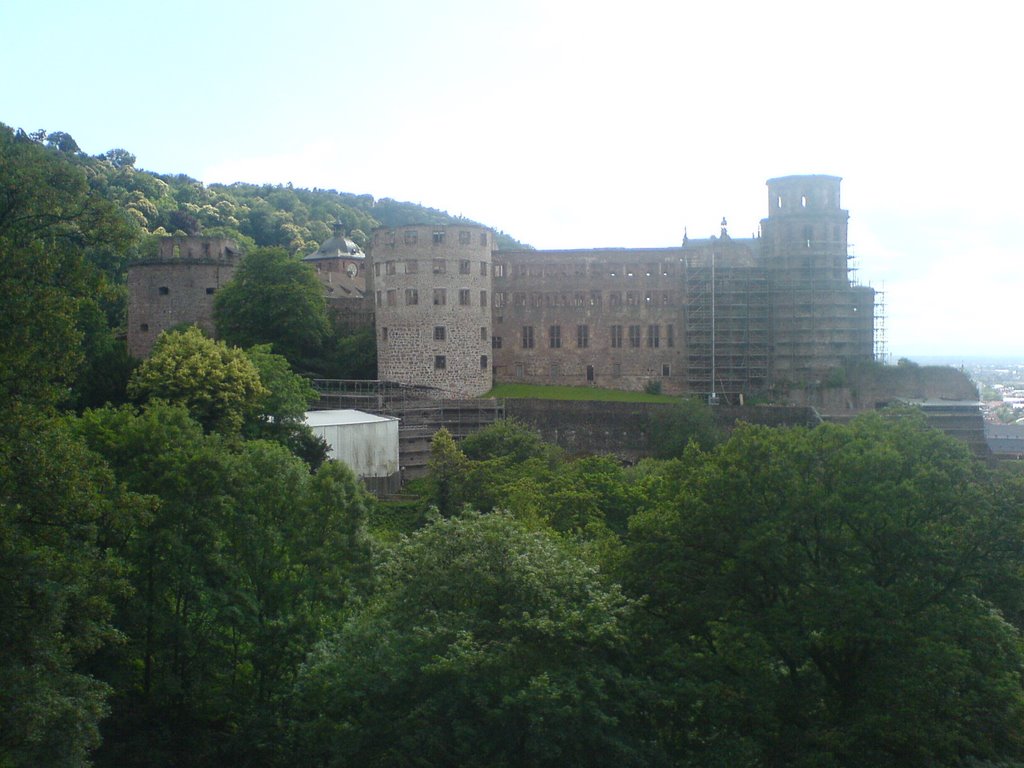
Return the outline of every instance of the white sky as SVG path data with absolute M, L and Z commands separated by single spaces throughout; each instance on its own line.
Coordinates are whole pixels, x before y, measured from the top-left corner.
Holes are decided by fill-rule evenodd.
M 819 172 L 841 176 L 860 280 L 885 289 L 888 347 L 893 357 L 923 355 L 1024 357 L 1024 273 L 1017 230 L 1024 204 L 1024 123 L 1020 81 L 1024 73 L 1023 6 L 1013 2 L 851 2 L 520 0 L 295 0 L 275 7 L 250 0 L 180 0 L 173 4 L 96 0 L 0 0 L 0 122 L 30 130 L 66 131 L 91 155 L 119 146 L 137 154 L 139 167 L 163 173 L 184 173 L 207 182 L 285 183 L 408 200 L 480 221 L 539 248 L 677 246 L 685 226 L 693 238 L 715 234 L 724 214 L 735 237 L 750 236 L 767 212 L 767 177 Z

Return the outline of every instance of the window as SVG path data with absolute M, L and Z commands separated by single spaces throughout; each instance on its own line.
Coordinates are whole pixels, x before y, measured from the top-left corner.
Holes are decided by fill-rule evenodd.
M 387 245 L 394 246 L 396 241 L 396 233 L 393 229 L 387 233 Z
M 480 244 L 481 246 L 485 246 L 488 244 L 487 233 L 481 233 L 480 238 Z
M 374 276 L 379 277 L 381 273 L 380 267 L 380 263 L 375 263 L 374 266 Z
M 560 325 L 552 325 L 549 329 L 549 348 L 560 348 L 561 346 Z
M 480 290 L 480 307 L 487 307 L 487 290 Z
M 612 368 L 612 377 L 621 377 L 621 363 L 613 363 Z
M 414 288 L 409 288 L 405 290 L 405 301 L 406 305 L 418 305 L 418 289 Z
M 648 325 L 647 346 L 650 348 L 660 348 L 660 325 Z
M 492 349 L 502 349 L 502 336 L 492 336 L 491 343 Z
M 507 292 L 503 291 L 499 291 L 494 293 L 494 307 L 501 308 L 507 305 Z
M 446 326 L 435 326 L 433 330 L 433 337 L 435 341 L 446 341 Z
M 534 330 L 532 326 L 523 326 L 522 331 L 522 347 L 525 349 L 534 349 Z
M 445 232 L 442 230 L 436 230 L 432 232 L 433 244 L 443 244 L 445 239 Z
M 459 302 L 460 306 L 468 306 L 470 303 L 470 289 L 459 289 Z
M 433 274 L 446 274 L 446 263 L 444 259 L 434 258 L 432 264 Z
M 589 297 L 589 302 L 591 306 L 600 306 L 601 302 L 601 291 L 591 291 Z
M 166 286 L 162 286 L 158 288 L 158 291 L 159 295 L 168 295 L 169 293 L 169 288 Z
M 471 238 L 470 232 L 466 231 L 459 231 L 459 245 L 469 245 Z
M 585 297 L 586 295 L 582 292 L 575 292 L 573 298 L 573 303 L 575 307 L 581 307 L 585 305 L 586 298 Z
M 589 329 L 587 325 L 577 325 L 577 346 L 580 348 L 587 348 L 589 344 Z
M 418 261 L 413 260 L 405 262 L 405 274 L 418 274 Z
M 669 377 L 671 374 L 671 369 L 670 364 L 666 363 L 662 365 L 662 377 Z
M 593 383 L 595 380 L 595 371 L 593 365 L 586 365 L 586 379 L 588 383 Z
M 470 274 L 470 260 L 466 259 L 460 259 L 459 262 L 459 274 Z
M 639 348 L 641 345 L 641 327 L 638 325 L 630 325 L 628 330 L 629 342 L 629 346 L 632 348 Z
M 214 294 L 216 289 L 213 287 L 207 287 L 205 291 L 207 295 L 212 295 Z
M 493 264 L 493 277 L 504 277 L 505 273 L 505 265 L 501 263 Z M 482 266 L 486 266 L 486 263 L 482 263 Z
M 480 366 L 481 370 L 486 370 L 488 366 L 488 355 L 480 355 Z
M 480 329 L 480 337 L 481 341 L 487 341 L 488 335 L 487 328 L 482 326 Z
M 397 289 L 388 289 L 386 292 L 386 302 L 388 307 L 396 306 L 397 302 Z
M 486 276 L 487 274 L 487 262 L 481 261 L 480 264 L 480 275 L 482 276 Z
M 525 376 L 525 367 L 523 363 L 515 363 L 514 368 L 514 374 L 515 378 L 519 379 L 523 379 Z
M 611 348 L 621 348 L 623 345 L 622 325 L 613 325 L 611 328 Z
M 418 239 L 418 234 L 416 230 L 406 230 L 404 234 L 404 240 L 407 245 L 412 245 L 417 243 Z
M 380 307 L 382 304 L 382 293 L 379 289 L 378 291 L 377 289 L 375 299 L 376 306 Z
M 622 302 L 622 297 L 621 292 L 617 291 L 613 291 L 609 293 L 609 305 L 613 307 L 621 306 Z
M 666 327 L 666 345 L 669 347 L 674 347 L 674 325 L 669 323 Z
M 523 292 L 513 292 L 513 307 L 522 307 L 526 306 L 526 294 Z
M 388 328 L 386 327 L 382 327 L 381 332 L 381 338 L 383 342 L 389 341 L 388 340 Z
M 388 261 L 385 265 L 385 271 L 387 275 L 396 275 L 396 261 Z
M 437 355 L 434 359 L 434 366 L 435 370 L 444 370 L 446 367 L 446 356 L 442 355 Z
M 139 325 L 139 330 L 143 332 L 148 332 L 149 330 L 149 326 L 147 323 L 143 323 Z
M 435 288 L 433 291 L 433 305 L 437 306 L 441 306 L 446 305 L 446 289 L 442 288 Z

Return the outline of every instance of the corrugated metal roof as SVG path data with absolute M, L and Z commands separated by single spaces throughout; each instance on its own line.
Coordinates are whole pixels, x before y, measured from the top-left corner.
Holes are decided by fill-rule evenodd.
M 305 422 L 312 427 L 373 423 L 393 421 L 399 421 L 395 418 L 376 415 L 352 409 L 337 409 L 333 410 L 311 411 L 305 412 Z

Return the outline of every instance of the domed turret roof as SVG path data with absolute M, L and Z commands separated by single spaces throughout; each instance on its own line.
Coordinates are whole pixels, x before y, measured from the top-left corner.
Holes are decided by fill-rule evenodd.
M 339 222 L 334 225 L 334 234 L 320 246 L 317 251 L 303 258 L 306 260 L 314 260 L 338 258 L 365 259 L 365 255 L 358 245 L 344 234 L 343 226 Z

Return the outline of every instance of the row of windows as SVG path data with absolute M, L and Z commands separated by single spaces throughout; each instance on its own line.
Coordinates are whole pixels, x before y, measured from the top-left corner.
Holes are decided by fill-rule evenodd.
M 646 335 L 642 325 L 610 325 L 610 347 L 615 348 L 624 348 L 624 339 L 630 348 L 638 348 L 645 345 L 649 348 L 660 348 L 664 342 L 665 347 L 675 347 L 674 323 L 664 326 L 665 333 L 662 337 L 662 326 L 657 324 L 646 325 Z M 553 349 L 562 348 L 562 331 L 560 325 L 551 325 L 548 329 L 548 347 Z M 576 348 L 588 348 L 590 340 L 589 325 L 576 325 Z M 533 326 L 522 326 L 521 343 L 524 349 L 535 349 L 535 335 Z M 495 335 L 492 339 L 492 348 L 502 348 L 502 337 Z M 622 335 L 625 327 L 627 336 Z
M 436 341 L 447 341 L 447 326 L 434 326 L 433 331 L 433 339 Z M 488 338 L 488 329 L 484 326 L 480 326 L 480 340 L 486 342 Z M 387 342 L 389 337 L 389 331 L 387 327 L 382 327 L 381 332 L 381 337 L 382 341 Z
M 404 274 L 419 274 L 419 260 L 408 260 L 406 261 L 383 261 L 383 272 L 387 275 L 397 275 L 400 264 Z M 432 274 L 446 274 L 448 269 L 448 260 L 441 258 L 431 259 Z M 458 273 L 465 275 L 472 274 L 472 261 L 467 259 L 459 259 L 458 264 Z M 478 264 L 479 275 L 484 276 L 488 275 L 488 263 L 481 260 Z M 374 262 L 374 273 L 378 278 L 382 272 L 382 266 L 380 262 Z
M 588 292 L 578 291 L 572 293 L 512 292 L 512 307 L 546 308 L 601 306 L 603 299 L 602 291 L 593 290 Z M 609 291 L 607 297 L 609 307 L 632 306 L 659 306 L 668 307 L 676 305 L 676 296 L 674 291 L 647 290 L 649 291 Z M 508 291 L 495 291 L 495 307 L 508 306 Z
M 398 305 L 398 289 L 389 289 L 385 291 L 376 291 L 375 297 L 376 307 L 387 306 L 392 307 Z M 448 291 L 444 288 L 435 288 L 432 292 L 432 302 L 434 306 L 447 306 Z M 404 292 L 404 305 L 409 306 L 419 305 L 419 290 L 415 288 L 407 288 Z M 471 289 L 458 289 L 458 305 L 463 306 L 471 306 Z M 487 290 L 479 290 L 479 306 L 488 307 Z
M 170 291 L 169 286 L 158 286 L 158 294 L 162 296 L 169 295 Z M 214 287 L 207 287 L 204 292 L 208 295 L 213 295 L 216 290 Z
M 518 362 L 513 364 L 513 374 L 516 379 L 525 379 L 525 363 Z M 552 363 L 549 369 L 549 377 L 553 380 L 558 380 L 562 375 L 560 363 Z M 611 369 L 611 374 L 613 378 L 617 378 L 621 377 L 622 373 L 621 363 L 613 362 Z M 586 380 L 589 382 L 595 382 L 595 370 L 593 365 L 586 365 Z M 666 363 L 662 365 L 661 374 L 664 377 L 671 377 L 671 368 L 670 364 Z
M 668 277 L 675 274 L 676 266 L 672 261 L 638 264 L 629 264 L 600 262 L 588 263 L 584 262 L 574 263 L 523 263 L 511 265 L 507 267 L 503 264 L 495 264 L 495 275 L 499 276 L 498 271 L 501 267 L 501 276 L 507 272 L 510 277 L 584 277 L 588 276 L 599 277 Z
M 445 355 L 436 355 L 434 358 L 434 366 L 435 370 L 446 370 L 447 366 L 447 360 Z M 488 355 L 480 355 L 480 370 L 486 370 L 488 366 Z
M 431 239 L 434 245 L 446 243 L 447 233 L 445 229 L 436 229 L 431 232 Z M 403 237 L 405 244 L 410 245 L 417 244 L 419 231 L 412 229 L 405 231 Z M 468 245 L 472 243 L 472 232 L 461 229 L 458 233 L 458 244 L 463 245 Z M 384 234 L 384 243 L 393 246 L 396 242 L 396 231 L 390 231 Z M 480 232 L 479 237 L 479 245 L 488 246 L 488 236 L 487 232 Z M 377 244 L 380 240 L 380 233 L 374 233 L 374 243 Z

